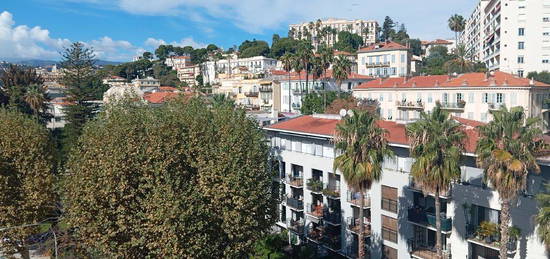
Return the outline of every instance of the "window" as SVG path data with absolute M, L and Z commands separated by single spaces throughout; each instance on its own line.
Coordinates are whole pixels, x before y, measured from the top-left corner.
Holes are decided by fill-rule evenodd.
M 397 237 L 397 219 L 392 218 L 384 215 L 382 215 L 382 238 L 385 240 L 396 243 L 398 242 Z
M 443 103 L 448 103 L 448 99 L 449 99 L 448 97 L 448 93 L 443 93 L 443 97 L 442 100 L 443 98 Z
M 379 95 L 379 101 L 382 102 L 384 101 L 384 95 L 385 94 L 381 93 Z
M 489 101 L 489 97 L 488 93 L 483 93 L 482 96 L 482 103 L 488 103 Z
M 550 22 L 550 18 L 548 17 L 543 17 L 543 22 Z
M 469 93 L 468 100 L 469 103 L 474 103 L 475 95 L 475 93 Z
M 510 98 L 511 105 L 512 107 L 516 105 L 517 99 L 517 93 L 513 92 L 515 93 L 511 93 Z
M 524 49 L 525 47 L 525 43 L 523 42 L 518 42 L 518 49 Z
M 388 101 L 391 102 L 392 102 L 392 93 L 388 93 Z
M 548 64 L 549 63 L 549 59 L 543 59 L 542 62 L 544 64 Z
M 522 56 L 518 56 L 517 59 L 517 63 L 519 64 L 523 64 L 524 62 L 524 57 Z
M 432 103 L 433 102 L 432 93 L 428 93 L 428 103 Z
M 294 140 L 292 142 L 292 151 L 301 152 L 302 152 L 302 143 L 300 141 Z
M 398 253 L 397 249 L 395 249 L 391 247 L 384 245 L 383 246 L 383 252 L 382 259 L 397 259 L 398 257 Z
M 401 62 L 405 62 L 405 54 L 401 54 Z
M 522 70 L 518 70 L 517 73 L 519 77 L 523 77 L 524 75 L 524 71 Z
M 365 64 L 365 57 L 362 57 L 362 64 Z
M 502 93 L 497 93 L 496 96 L 496 103 L 500 103 L 498 104 L 504 103 L 504 94 Z
M 388 109 L 387 114 L 387 119 L 392 119 L 393 118 L 392 113 L 392 109 Z
M 395 55 L 394 53 L 391 57 L 391 62 L 394 63 L 395 63 Z
M 315 144 L 315 155 L 318 156 L 323 156 L 323 146 L 319 144 Z
M 397 192 L 397 188 L 394 188 L 386 186 L 382 186 L 382 196 L 381 205 L 382 209 L 390 212 L 397 213 L 397 199 L 398 197 Z
M 525 34 L 525 28 L 518 28 L 518 35 L 520 36 L 524 36 Z
M 462 93 L 456 93 L 456 101 L 457 103 L 463 100 L 463 96 Z

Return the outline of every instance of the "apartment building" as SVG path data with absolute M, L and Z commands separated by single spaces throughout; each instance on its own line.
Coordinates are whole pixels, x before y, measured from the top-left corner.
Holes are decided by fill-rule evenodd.
M 177 76 L 180 81 L 192 87 L 196 85 L 197 85 L 196 77 L 201 74 L 200 66 L 196 65 L 187 65 L 189 66 L 182 67 L 177 70 Z
M 512 73 L 522 77 L 533 71 L 539 71 L 550 70 L 550 0 L 531 0 L 527 1 L 507 0 L 480 0 L 480 1 L 467 21 L 465 30 L 462 36 L 462 41 L 477 60 L 484 62 L 489 69 Z
M 361 36 L 365 45 L 368 45 L 376 42 L 376 38 L 378 27 L 378 22 L 374 20 L 361 20 L 363 19 L 350 20 L 330 18 L 325 20 L 315 21 L 289 25 L 289 37 L 296 39 L 303 39 L 310 40 L 312 45 L 316 48 L 323 43 L 329 46 L 333 46 L 338 40 L 338 33 L 342 31 L 347 31 Z
M 219 76 L 223 74 L 224 75 L 231 75 L 235 69 L 245 70 L 248 72 L 255 74 L 264 74 L 271 70 L 276 68 L 277 64 L 277 60 L 275 59 L 259 56 L 247 58 L 236 58 L 233 56 L 229 56 L 225 59 L 215 61 L 211 60 L 206 62 L 202 64 L 202 72 L 204 83 L 208 83 L 213 84 L 219 83 Z
M 190 56 L 171 56 L 167 58 L 166 57 L 165 63 L 166 65 L 174 70 L 179 70 L 181 69 L 192 65 L 191 58 Z
M 314 77 L 313 75 L 309 75 L 307 85 L 306 84 L 306 76 L 305 72 L 299 75 L 296 73 L 292 73 L 290 80 L 280 79 L 281 87 L 280 98 L 282 101 L 281 111 L 286 112 L 295 112 L 299 113 L 302 105 L 302 99 L 308 92 L 325 91 L 349 91 L 363 83 L 373 79 L 372 77 L 359 74 L 352 72 L 348 75 L 348 79 L 342 81 L 339 86 L 332 74 L 332 70 L 327 70 L 326 75 L 322 75 L 319 77 Z
M 336 153 L 332 139 L 341 117 L 334 115 L 320 115 L 302 116 L 269 126 L 264 128 L 270 140 L 273 154 L 278 160 L 279 174 L 276 180 L 280 183 L 282 201 L 279 205 L 279 219 L 277 223 L 278 228 L 289 230 L 290 242 L 314 247 L 320 254 L 341 255 L 351 258 L 357 258 L 358 236 L 358 224 L 362 219 L 366 224 L 365 233 L 366 249 L 371 258 L 406 259 L 414 258 L 425 259 L 435 258 L 435 233 L 434 196 L 430 194 L 424 195 L 411 180 L 410 170 L 414 160 L 409 155 L 409 144 L 405 134 L 405 125 L 390 121 L 379 121 L 378 126 L 388 131 L 387 140 L 396 157 L 384 160 L 381 180 L 373 184 L 366 197 L 366 202 L 362 208 L 358 200 L 359 195 L 348 187 L 340 172 L 332 167 Z M 498 193 L 489 186 L 483 185 L 483 170 L 476 167 L 474 154 L 478 135 L 475 128 L 480 122 L 457 118 L 467 136 L 461 167 L 461 180 L 452 184 L 450 191 L 441 195 L 442 235 L 445 258 L 496 259 L 499 253 L 497 234 L 485 239 L 474 234 L 482 222 L 498 223 L 500 206 Z M 549 161 L 541 160 L 542 173 L 528 175 L 528 190 L 519 197 L 517 206 L 511 210 L 512 226 L 520 230 L 517 238 L 509 240 L 509 258 L 522 258 L 545 259 L 548 255 L 544 246 L 537 237 L 533 217 L 537 212 L 536 202 L 532 196 L 543 190 L 542 182 L 550 180 Z M 364 210 L 364 219 L 358 218 L 360 208 Z
M 353 95 L 358 98 L 376 99 L 379 103 L 379 114 L 387 120 L 405 123 L 414 121 L 419 118 L 420 111 L 431 111 L 438 102 L 443 108 L 455 116 L 483 122 L 487 122 L 492 120 L 491 110 L 499 109 L 503 104 L 507 107 L 522 106 L 529 116 L 542 118 L 548 125 L 550 121 L 549 110 L 545 100 L 550 97 L 550 85 L 498 71 L 488 73 L 471 73 L 459 75 L 455 77 L 444 75 L 406 77 L 378 79 L 364 83 L 354 88 Z M 549 130 L 548 126 L 542 126 L 545 130 Z
M 395 42 L 381 42 L 361 49 L 357 52 L 358 74 L 376 77 L 391 77 L 406 76 L 411 73 L 411 63 L 412 55 L 409 50 L 409 48 Z
M 152 77 L 148 77 L 144 78 L 137 78 L 132 80 L 131 84 L 136 87 L 138 87 L 141 91 L 146 92 L 150 92 L 158 90 L 160 86 L 160 80 L 156 79 Z

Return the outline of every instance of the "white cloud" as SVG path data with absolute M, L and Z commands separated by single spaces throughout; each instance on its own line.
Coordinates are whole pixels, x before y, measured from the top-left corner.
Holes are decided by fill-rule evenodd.
M 122 40 L 114 40 L 109 37 L 105 36 L 98 40 L 93 40 L 86 44 L 87 46 L 92 47 L 97 58 L 101 59 L 120 60 L 129 60 L 138 53 L 139 48 L 132 45 L 130 42 Z
M 179 41 L 175 41 L 168 43 L 164 40 L 162 39 L 148 38 L 144 43 L 144 45 L 153 48 L 151 49 L 156 49 L 158 46 L 163 45 L 170 44 L 170 45 L 182 47 L 187 46 L 191 46 L 194 48 L 203 48 L 207 46 L 206 44 L 197 42 L 191 37 L 188 37 L 184 38 Z

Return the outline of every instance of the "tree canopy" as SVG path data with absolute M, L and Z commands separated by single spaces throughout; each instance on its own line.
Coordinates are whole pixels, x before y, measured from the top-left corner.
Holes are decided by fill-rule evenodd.
M 245 40 L 239 47 L 239 57 L 244 58 L 252 57 L 257 56 L 268 56 L 270 51 L 268 43 L 264 41 L 254 39 L 253 41 Z
M 536 72 L 536 71 L 534 72 L 529 72 L 527 76 L 527 78 L 533 79 L 537 81 L 545 83 L 550 84 L 550 72 L 546 71 Z
M 338 33 L 338 41 L 334 44 L 334 48 L 341 51 L 345 51 L 353 53 L 357 51 L 357 49 L 363 45 L 363 38 L 359 35 L 351 33 L 347 31 L 342 31 Z

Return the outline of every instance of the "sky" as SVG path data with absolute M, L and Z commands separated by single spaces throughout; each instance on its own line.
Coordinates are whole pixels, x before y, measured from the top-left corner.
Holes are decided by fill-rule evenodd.
M 453 14 L 457 13 L 467 17 L 479 0 L 333 0 L 0 0 L 0 60 L 31 59 L 58 60 L 60 51 L 72 42 L 79 41 L 94 49 L 98 59 L 113 61 L 128 61 L 145 51 L 153 51 L 159 44 L 171 44 L 183 46 L 203 47 L 211 43 L 226 49 L 247 40 L 257 39 L 270 42 L 274 32 L 286 37 L 289 24 L 298 23 L 332 17 L 336 18 L 376 20 L 381 24 L 387 14 L 396 22 L 404 23 L 411 37 L 426 40 L 441 38 L 452 38 L 454 34 L 448 29 L 447 20 Z

